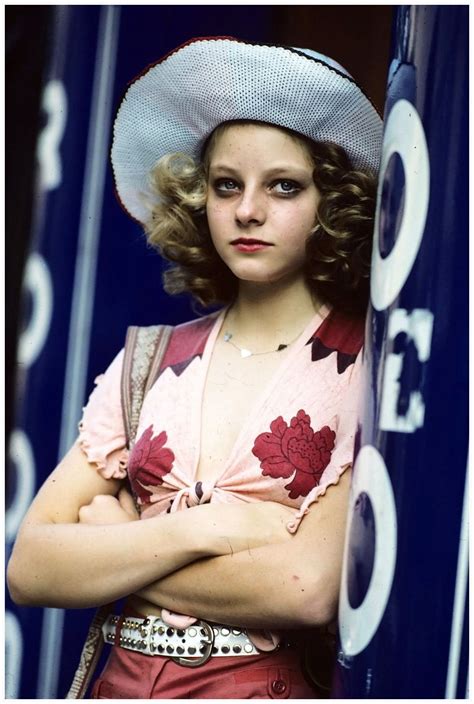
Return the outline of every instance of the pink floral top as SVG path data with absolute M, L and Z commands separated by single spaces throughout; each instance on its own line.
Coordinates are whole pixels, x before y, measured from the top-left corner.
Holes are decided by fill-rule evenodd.
M 141 506 L 141 518 L 184 509 L 204 502 L 277 501 L 294 509 L 294 515 L 287 527 L 293 534 L 311 505 L 325 492 L 328 486 L 336 483 L 352 461 L 360 387 L 361 348 L 363 343 L 364 321 L 349 318 L 324 306 L 315 316 L 282 360 L 279 367 L 243 422 L 240 433 L 220 476 L 213 482 L 196 481 L 195 476 L 199 460 L 202 395 L 211 354 L 225 316 L 225 310 L 175 327 L 157 380 L 145 398 L 141 412 L 135 444 L 129 455 L 125 445 L 120 396 L 120 382 L 123 352 L 119 353 L 105 373 L 96 379 L 96 386 L 83 413 L 78 443 L 105 478 L 123 478 L 128 473 L 132 488 Z
M 210 357 L 224 318 L 224 311 L 176 327 L 163 362 L 161 374 L 144 400 L 137 433 L 137 440 L 129 457 L 126 447 L 120 398 L 120 379 L 123 356 L 122 350 L 104 374 L 98 377 L 80 423 L 79 444 L 104 477 L 124 478 L 128 472 L 132 487 L 142 508 L 142 518 L 185 508 L 209 501 L 277 501 L 295 509 L 294 519 L 287 527 L 293 533 L 310 506 L 331 484 L 335 484 L 352 460 L 359 394 L 363 321 L 350 319 L 324 307 L 314 318 L 295 343 L 247 417 L 222 473 L 214 482 L 195 482 L 194 478 L 199 459 L 201 399 Z

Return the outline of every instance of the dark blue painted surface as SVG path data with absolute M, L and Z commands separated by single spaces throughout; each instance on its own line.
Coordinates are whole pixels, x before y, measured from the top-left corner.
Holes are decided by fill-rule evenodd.
M 352 558 L 348 578 L 348 593 L 350 605 L 355 609 L 363 603 L 373 574 L 376 536 L 374 513 L 370 497 L 363 491 L 358 497 L 355 505 L 351 523 L 349 548 Z
M 340 649 L 333 696 L 343 698 L 441 698 L 445 697 L 467 458 L 468 408 L 468 8 L 459 6 L 402 6 L 397 11 L 385 119 L 401 98 L 415 106 L 424 127 L 429 156 L 429 205 L 423 237 L 413 268 L 398 296 L 383 310 L 370 309 L 367 325 L 366 371 L 367 393 L 361 420 L 360 446 L 373 445 L 383 456 L 395 497 L 397 534 L 395 574 L 389 597 L 375 635 L 361 652 L 350 656 Z M 396 414 L 405 417 L 412 392 L 420 391 L 425 405 L 424 423 L 412 432 L 384 430 L 380 425 L 384 372 L 389 354 L 402 358 Z M 375 239 L 382 256 L 388 257 L 397 239 L 400 216 L 406 201 L 404 167 L 393 158 L 382 181 L 382 213 Z M 433 313 L 434 319 L 429 360 L 421 361 L 412 337 L 401 332 L 391 341 L 388 332 L 389 317 L 399 309 L 412 313 L 415 308 Z M 466 696 L 467 620 L 465 616 L 457 690 L 459 696 Z M 348 572 L 354 580 L 359 553 L 348 552 Z M 366 576 L 361 573 L 359 589 L 364 594 Z M 368 549 L 367 564 L 372 559 Z M 384 537 L 377 532 L 376 541 Z
M 61 141 L 60 156 L 63 166 L 63 182 L 59 188 L 47 192 L 38 192 L 32 246 L 32 250 L 40 253 L 47 263 L 53 287 L 53 310 L 50 328 L 43 350 L 30 368 L 18 377 L 16 426 L 26 433 L 32 446 L 36 467 L 36 489 L 40 486 L 57 462 L 67 344 L 67 336 L 71 304 L 71 283 L 73 278 L 77 243 L 77 226 L 81 202 L 84 160 L 91 95 L 91 76 L 93 71 L 99 10 L 91 7 L 87 13 L 79 11 L 73 14 L 64 8 L 57 12 L 53 34 L 57 43 L 45 80 L 62 80 L 68 88 L 68 112 L 64 135 Z M 6 594 L 6 608 L 18 618 L 23 638 L 20 687 L 17 696 L 21 698 L 36 698 L 39 665 L 38 660 L 42 632 L 43 610 L 17 608 Z M 30 304 L 26 300 L 25 311 L 25 324 L 29 320 Z M 64 165 L 73 165 L 64 173 Z M 12 547 L 7 543 L 7 557 Z M 12 487 L 14 494 L 18 487 Z
M 378 244 L 382 258 L 386 258 L 392 250 L 398 234 L 400 225 L 400 221 L 404 208 L 405 182 L 405 176 L 401 159 L 399 155 L 396 153 L 391 156 L 382 181 L 382 192 L 380 209 L 381 213 L 380 227 L 378 229 Z

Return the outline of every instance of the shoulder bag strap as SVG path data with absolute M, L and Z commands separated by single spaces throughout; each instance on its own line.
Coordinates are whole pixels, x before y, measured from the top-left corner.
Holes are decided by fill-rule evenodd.
M 121 400 L 127 446 L 130 450 L 135 440 L 141 408 L 146 394 L 156 380 L 173 330 L 172 326 L 156 326 L 144 327 L 130 326 L 127 331 L 121 381 Z M 98 608 L 93 618 L 82 650 L 78 667 L 66 698 L 84 698 L 93 676 L 103 648 L 102 626 L 114 607 L 113 603 Z
M 142 405 L 145 396 L 155 381 L 171 335 L 172 326 L 158 326 L 142 327 L 132 326 L 127 329 L 121 384 L 121 393 L 122 409 L 127 445 L 130 450 L 135 440 Z

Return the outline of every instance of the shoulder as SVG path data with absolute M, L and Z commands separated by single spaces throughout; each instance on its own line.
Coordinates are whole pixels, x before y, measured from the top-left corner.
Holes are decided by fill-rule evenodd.
M 336 352 L 338 373 L 343 373 L 348 366 L 354 363 L 363 346 L 365 327 L 365 316 L 350 316 L 333 308 L 308 341 L 307 345 L 311 345 L 311 361 L 316 361 Z
M 178 373 L 196 357 L 202 357 L 207 340 L 215 324 L 220 311 L 177 325 L 173 328 L 167 349 L 163 359 L 162 370 L 170 366 Z

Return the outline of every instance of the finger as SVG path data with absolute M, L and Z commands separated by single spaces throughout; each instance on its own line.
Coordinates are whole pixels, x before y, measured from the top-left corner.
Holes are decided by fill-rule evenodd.
M 94 497 L 91 502 L 90 506 L 98 510 L 106 509 L 115 507 L 118 503 L 118 499 L 114 496 L 106 494 L 99 494 Z
M 133 516 L 138 516 L 138 512 L 137 512 L 134 500 L 132 496 L 125 487 L 122 487 L 119 492 L 118 497 L 119 502 L 122 508 L 128 513 Z
M 91 522 L 91 514 L 90 505 L 85 505 L 79 508 L 78 515 L 79 523 L 87 523 Z

